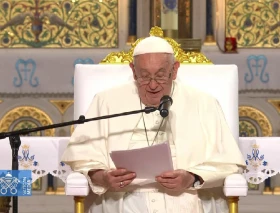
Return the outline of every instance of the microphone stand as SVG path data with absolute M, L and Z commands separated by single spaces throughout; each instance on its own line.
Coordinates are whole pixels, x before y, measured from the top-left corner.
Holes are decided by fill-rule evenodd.
M 30 129 L 27 129 L 29 128 L 8 132 L 6 132 L 0 133 L 0 139 L 4 139 L 9 136 L 10 145 L 12 150 L 12 170 L 18 170 L 19 165 L 18 164 L 18 154 L 19 148 L 21 144 L 20 135 L 25 135 L 34 132 L 50 129 L 68 126 L 76 124 L 82 124 L 87 122 L 105 119 L 123 116 L 145 112 L 147 114 L 155 111 L 158 109 L 155 107 L 146 107 L 145 109 L 115 114 L 103 116 L 93 118 L 85 119 L 85 116 L 81 115 L 78 120 L 49 125 L 47 126 L 38 127 Z M 13 209 L 13 213 L 18 213 L 18 196 L 13 196 L 12 201 Z

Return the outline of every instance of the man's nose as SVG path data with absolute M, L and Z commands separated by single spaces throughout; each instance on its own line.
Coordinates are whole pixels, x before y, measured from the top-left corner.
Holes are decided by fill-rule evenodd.
M 157 81 L 155 79 L 151 79 L 149 86 L 151 89 L 156 89 L 158 85 Z

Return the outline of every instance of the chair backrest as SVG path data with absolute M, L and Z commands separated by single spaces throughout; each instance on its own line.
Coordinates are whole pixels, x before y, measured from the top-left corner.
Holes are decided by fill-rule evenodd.
M 239 121 L 238 112 L 238 69 L 236 65 L 190 65 L 182 64 L 179 69 L 178 74 L 178 80 L 191 86 L 197 88 L 214 96 L 219 102 L 225 115 L 225 117 L 235 139 L 238 141 L 239 135 L 238 125 Z M 102 64 L 92 65 L 84 65 L 78 64 L 75 66 L 74 87 L 74 119 L 78 119 L 80 115 L 84 115 L 86 112 L 95 94 L 101 91 L 133 80 L 132 76 L 132 72 L 127 64 L 121 65 L 106 65 Z M 138 109 L 130 109 L 134 111 Z

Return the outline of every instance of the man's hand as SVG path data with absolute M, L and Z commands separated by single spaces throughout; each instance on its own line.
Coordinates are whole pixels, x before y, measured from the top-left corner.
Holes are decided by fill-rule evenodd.
M 156 177 L 156 181 L 169 190 L 176 191 L 182 191 L 192 186 L 194 182 L 195 178 L 194 175 L 184 170 L 177 170 L 173 171 L 167 172 L 161 174 L 161 175 Z
M 113 170 L 100 170 L 96 171 L 91 174 L 89 174 L 91 178 L 92 182 L 102 186 L 105 186 L 109 188 L 109 190 L 116 191 L 117 191 L 124 187 L 128 185 L 135 179 L 136 175 L 134 172 L 130 172 L 125 169 L 117 169 Z
M 117 191 L 121 188 L 122 188 L 128 185 L 135 179 L 136 175 L 134 172 L 130 172 L 124 169 L 118 169 L 114 170 L 104 171 L 104 179 L 107 186 L 112 190 Z

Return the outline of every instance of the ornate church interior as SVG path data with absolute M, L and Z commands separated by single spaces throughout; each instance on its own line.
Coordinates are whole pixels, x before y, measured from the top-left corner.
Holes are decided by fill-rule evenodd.
M 176 53 L 176 57 L 182 64 L 203 65 L 236 65 L 238 69 L 238 90 L 239 136 L 246 158 L 247 169 L 245 175 L 248 187 L 248 194 L 233 201 L 231 213 L 269 213 L 280 212 L 280 178 L 277 167 L 278 158 L 277 147 L 280 142 L 280 78 L 278 52 L 280 45 L 280 0 L 137 0 L 0 0 L 0 132 L 6 132 L 29 128 L 34 128 L 74 120 L 74 72 L 76 64 L 127 64 L 132 61 L 132 50 L 140 40 L 150 35 L 162 37 L 171 43 Z M 24 136 L 19 153 L 19 169 L 31 169 L 36 180 L 32 184 L 32 196 L 19 197 L 19 213 L 70 213 L 81 204 L 77 197 L 67 196 L 65 192 L 65 181 L 70 170 L 58 159 L 65 147 L 65 142 L 74 130 L 74 125 L 39 131 Z M 1 145 L 0 153 L 1 159 L 0 165 L 2 170 L 11 168 L 11 154 L 9 140 L 5 139 Z M 0 213 L 12 212 L 12 197 L 0 196 Z M 45 158 L 40 157 L 40 152 L 46 152 L 49 157 Z M 55 139 L 47 141 L 47 136 Z M 60 137 L 64 141 L 59 144 Z M 238 211 L 234 209 L 238 203 Z M 41 141 L 36 140 L 40 136 Z

